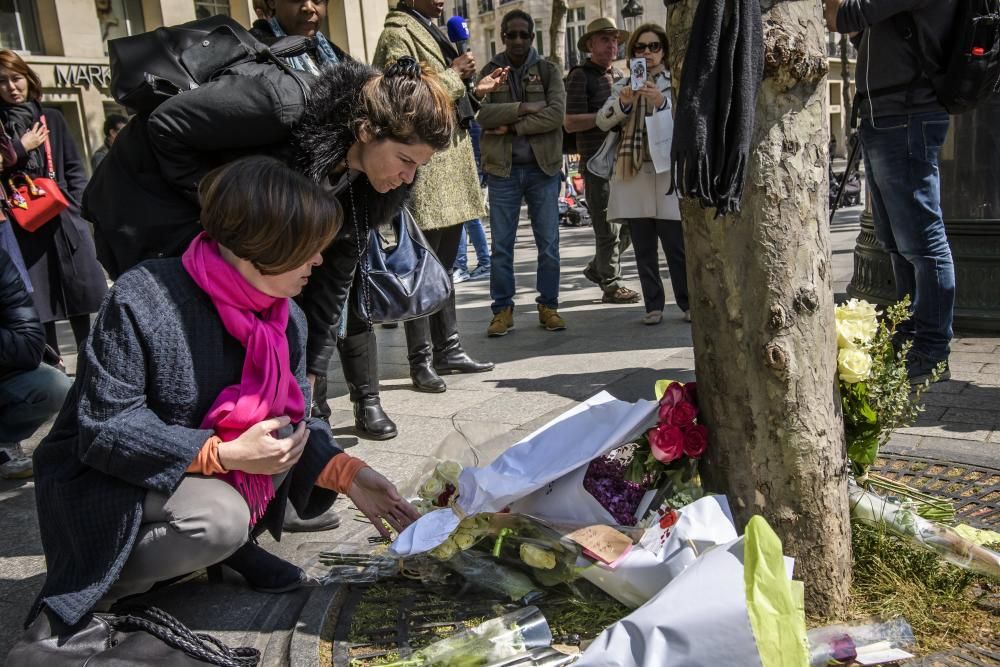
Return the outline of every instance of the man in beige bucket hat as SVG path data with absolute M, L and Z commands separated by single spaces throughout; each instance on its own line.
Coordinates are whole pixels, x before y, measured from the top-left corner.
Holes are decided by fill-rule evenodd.
M 603 293 L 602 301 L 606 303 L 636 303 L 640 295 L 626 286 L 621 276 L 620 257 L 631 245 L 627 226 L 607 219 L 607 208 L 610 191 L 609 181 L 591 173 L 586 169 L 587 160 L 599 149 L 607 134 L 595 126 L 596 115 L 610 96 L 613 84 L 623 75 L 611 65 L 618 55 L 619 44 L 628 40 L 628 32 L 618 29 L 613 18 L 601 17 L 591 21 L 577 43 L 580 51 L 591 55 L 582 65 L 572 69 L 566 80 L 567 101 L 564 127 L 566 131 L 576 134 L 577 151 L 580 155 L 580 172 L 584 175 L 585 194 L 595 234 L 595 254 L 584 270 L 584 276 L 600 287 Z

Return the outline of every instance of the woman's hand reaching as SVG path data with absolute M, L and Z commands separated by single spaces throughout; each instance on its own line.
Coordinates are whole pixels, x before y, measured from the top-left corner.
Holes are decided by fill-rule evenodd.
M 383 537 L 391 536 L 383 524 L 383 519 L 399 533 L 420 516 L 416 509 L 407 501 L 400 496 L 395 486 L 382 475 L 368 466 L 358 471 L 347 494 L 355 505 L 372 523 Z

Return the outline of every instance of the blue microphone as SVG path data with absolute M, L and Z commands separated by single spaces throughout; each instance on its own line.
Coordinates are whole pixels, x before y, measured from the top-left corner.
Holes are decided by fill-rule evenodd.
M 453 16 L 447 22 L 448 39 L 455 44 L 460 54 L 469 51 L 468 44 L 470 37 L 467 20 L 460 16 Z

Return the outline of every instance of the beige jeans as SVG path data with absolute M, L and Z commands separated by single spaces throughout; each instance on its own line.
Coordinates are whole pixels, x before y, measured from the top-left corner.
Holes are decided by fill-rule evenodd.
M 97 610 L 105 609 L 121 598 L 147 591 L 157 582 L 184 575 L 220 562 L 230 556 L 248 541 L 250 512 L 246 501 L 234 487 L 220 479 L 198 475 L 186 475 L 174 493 L 168 497 L 149 490 L 144 503 L 142 523 L 135 545 L 118 578 L 98 605 Z M 285 477 L 284 473 L 272 477 L 276 489 Z

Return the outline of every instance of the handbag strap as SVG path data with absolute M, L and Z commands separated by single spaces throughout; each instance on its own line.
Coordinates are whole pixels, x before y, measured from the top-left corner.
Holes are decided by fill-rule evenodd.
M 194 658 L 204 662 L 222 667 L 255 667 L 260 661 L 260 651 L 251 647 L 230 647 L 211 635 L 204 633 L 195 633 L 174 617 L 155 607 L 132 609 L 128 614 L 107 618 L 109 625 L 118 630 L 141 630 Z
M 49 137 L 47 135 L 45 141 L 45 150 L 47 163 L 48 177 L 54 181 L 56 177 L 54 169 L 51 149 Z M 48 130 L 46 119 L 43 112 L 41 115 L 41 122 L 45 129 Z
M 353 180 L 348 185 L 348 192 L 351 205 L 352 221 L 354 226 L 355 236 L 359 259 L 358 267 L 361 272 L 360 286 L 365 310 L 364 315 L 369 332 L 374 331 L 374 323 L 372 319 L 372 303 L 369 280 L 370 261 L 364 245 L 366 241 L 371 242 L 367 237 L 369 231 L 368 226 L 367 205 L 365 211 L 365 232 L 364 236 L 358 223 L 357 204 L 353 189 Z

